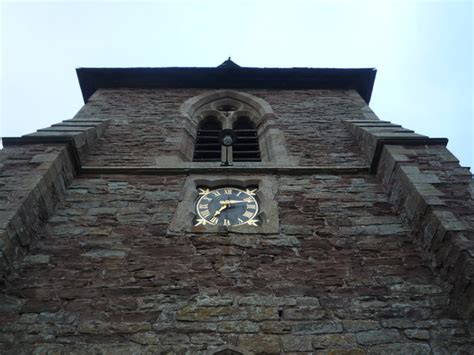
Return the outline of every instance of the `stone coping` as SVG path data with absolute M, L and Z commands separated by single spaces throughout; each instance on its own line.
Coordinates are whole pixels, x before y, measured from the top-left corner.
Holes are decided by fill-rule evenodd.
M 111 120 L 89 120 L 73 119 L 64 121 L 46 128 L 40 129 L 36 132 L 25 135 L 21 137 L 5 137 L 1 139 L 4 146 L 24 145 L 33 144 L 66 144 L 74 162 L 74 164 L 77 169 L 84 163 L 87 156 L 98 140 L 103 134 L 110 121 Z
M 403 128 L 402 126 L 385 121 L 375 119 L 367 120 L 360 120 L 346 119 L 344 122 L 356 139 L 359 145 L 371 163 L 371 172 L 376 173 L 381 154 L 384 146 L 387 145 L 447 145 L 448 141 L 446 138 L 432 138 L 418 134 L 411 130 Z

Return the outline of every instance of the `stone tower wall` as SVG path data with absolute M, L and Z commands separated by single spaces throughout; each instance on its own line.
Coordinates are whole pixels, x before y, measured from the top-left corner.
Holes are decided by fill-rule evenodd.
M 53 352 L 62 353 L 208 353 L 229 348 L 242 353 L 451 354 L 472 352 L 474 346 L 472 315 L 472 196 L 472 179 L 443 146 L 395 125 L 377 119 L 355 91 L 246 91 L 267 101 L 271 105 L 295 165 L 290 169 L 272 169 L 280 232 L 268 234 L 174 232 L 169 227 L 179 205 L 185 203 L 183 191 L 194 166 L 181 161 L 173 173 L 159 168 L 160 156 L 186 151 L 181 145 L 188 133 L 179 106 L 202 90 L 99 90 L 72 120 L 14 142 L 2 151 L 2 176 L 8 178 L 8 186 L 24 186 L 23 193 L 10 197 L 12 212 L 36 210 L 28 229 L 5 229 L 4 240 L 26 239 L 5 261 L 0 308 L 0 349 L 6 353 Z M 67 136 L 72 137 L 65 143 L 36 144 L 31 142 Z M 48 204 L 31 203 L 44 200 L 54 188 L 56 198 Z M 397 143 L 406 138 L 423 141 L 417 146 Z M 12 217 L 5 214 L 5 223 L 12 223 Z
M 176 90 L 102 89 L 97 91 L 85 106 L 78 113 L 75 118 L 87 119 L 98 117 L 111 120 L 106 133 L 97 148 L 89 157 L 87 165 L 98 166 L 147 166 L 156 164 L 156 159 L 163 155 L 177 154 L 186 149 L 181 146 L 186 140 L 186 133 L 187 120 L 180 111 L 180 106 L 187 100 L 206 91 L 202 90 Z M 346 118 L 361 118 L 361 102 L 347 91 L 316 90 L 300 91 L 278 91 L 246 90 L 246 92 L 266 100 L 272 107 L 276 115 L 277 126 L 284 132 L 287 148 L 297 164 L 308 165 L 366 166 L 368 162 L 360 153 L 359 148 L 342 120 Z

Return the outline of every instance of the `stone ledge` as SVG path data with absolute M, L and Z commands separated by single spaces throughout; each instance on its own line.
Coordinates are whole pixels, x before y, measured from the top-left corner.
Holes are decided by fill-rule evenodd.
M 284 166 L 272 165 L 255 167 L 242 165 L 243 166 L 221 166 L 217 163 L 213 165 L 208 163 L 189 163 L 183 162 L 179 166 L 175 167 L 163 166 L 144 166 L 140 167 L 126 166 L 115 167 L 103 166 L 82 166 L 80 170 L 80 174 L 121 174 L 144 175 L 175 175 L 204 174 L 208 173 L 211 168 L 216 174 L 223 174 L 227 173 L 238 174 L 267 174 L 290 175 L 302 175 L 325 174 L 341 175 L 344 174 L 365 174 L 369 172 L 369 166 Z
M 70 152 L 77 161 L 76 168 L 84 163 L 89 153 L 103 134 L 111 119 L 105 120 L 87 120 L 84 126 L 84 120 L 67 120 L 49 127 L 41 129 L 36 132 L 25 135 L 21 137 L 10 137 L 2 138 L 3 145 L 6 146 L 48 143 L 55 144 L 59 143 L 71 145 Z
M 399 125 L 392 124 L 388 121 L 368 120 L 348 120 L 343 121 L 347 126 L 356 139 L 360 147 L 371 163 L 371 172 L 376 173 L 378 164 L 384 145 L 447 145 L 448 140 L 445 138 L 432 138 L 418 134 Z

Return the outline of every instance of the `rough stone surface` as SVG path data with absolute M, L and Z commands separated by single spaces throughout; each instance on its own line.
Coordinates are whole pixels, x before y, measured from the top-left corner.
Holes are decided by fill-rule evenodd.
M 377 175 L 379 180 L 397 211 L 406 218 L 415 236 L 417 242 L 423 251 L 422 256 L 446 279 L 454 286 L 449 298 L 454 311 L 464 318 L 474 319 L 474 209 L 474 182 L 468 168 L 461 167 L 458 161 L 445 146 L 426 141 L 421 145 L 415 141 L 421 137 L 413 133 L 405 132 L 401 127 L 379 120 L 366 105 L 362 110 L 365 120 L 353 119 L 344 119 L 347 126 L 370 161 L 372 166 L 377 168 Z M 383 137 L 392 140 L 381 145 Z M 392 141 L 400 138 L 399 134 L 403 135 L 404 141 Z M 380 156 L 375 153 L 378 149 Z
M 52 214 L 56 205 L 62 197 L 68 184 L 72 181 L 74 171 L 71 160 L 64 145 L 31 144 L 5 148 L 0 151 L 0 162 L 2 167 L 0 174 L 0 285 L 4 283 L 9 273 L 16 268 L 19 260 L 24 256 L 32 242 L 36 239 L 38 230 L 42 225 Z M 32 264 L 41 264 L 48 263 L 48 255 L 31 256 L 27 261 Z
M 474 195 L 472 194 L 474 183 L 468 170 L 460 167 L 446 148 L 441 146 L 393 146 L 388 146 L 383 152 L 378 176 L 389 195 L 390 200 L 401 214 L 405 216 L 412 227 L 417 241 L 424 252 L 422 256 L 436 266 L 442 276 L 454 285 L 450 298 L 454 309 L 465 318 L 474 319 L 474 285 L 473 281 L 474 271 Z
M 257 242 L 250 246 L 244 245 L 226 235 L 199 237 L 189 233 L 178 235 L 168 232 L 166 221 L 154 222 L 153 216 L 160 214 L 170 219 L 178 203 L 172 194 L 149 193 L 163 190 L 180 192 L 186 176 L 83 176 L 74 181 L 56 212 L 43 230 L 16 278 L 4 290 L 1 348 L 8 352 L 15 348 L 28 349 L 59 346 L 65 351 L 73 351 L 75 344 L 84 344 L 85 349 L 97 349 L 97 338 L 104 348 L 118 346 L 114 341 L 128 339 L 138 351 L 203 351 L 213 344 L 217 346 L 230 342 L 248 351 L 264 352 L 329 351 L 352 353 L 404 350 L 402 337 L 415 342 L 405 348 L 423 352 L 433 344 L 447 352 L 472 345 L 472 324 L 442 317 L 448 310 L 447 304 L 434 303 L 433 299 L 447 296 L 451 286 L 439 280 L 423 262 L 401 219 L 392 212 L 390 204 L 371 175 L 278 177 L 278 200 L 282 229 L 288 224 L 304 225 L 312 234 L 296 236 L 299 246 L 259 243 L 262 236 L 253 235 Z M 350 231 L 364 218 L 365 227 Z M 31 260 L 45 260 L 45 254 L 50 262 L 31 263 Z M 293 205 L 301 212 L 294 216 Z
M 194 203 L 181 200 L 186 174 L 161 176 L 134 174 L 84 174 L 64 182 L 65 193 L 43 218 L 45 225 L 36 224 L 34 237 L 28 244 L 29 255 L 21 261 L 17 270 L 0 285 L 0 352 L 7 354 L 30 353 L 69 353 L 134 354 L 151 353 L 204 354 L 211 349 L 234 349 L 253 354 L 302 353 L 329 354 L 468 354 L 474 352 L 474 323 L 460 317 L 452 305 L 466 305 L 473 273 L 470 250 L 472 217 L 467 196 L 472 196 L 468 175 L 444 149 L 401 147 L 392 152 L 398 161 L 382 156 L 379 168 L 391 172 L 375 176 L 365 172 L 303 175 L 279 175 L 274 177 L 279 221 L 279 234 L 199 233 L 170 231 L 169 225 L 180 203 Z M 117 90 L 101 90 L 79 113 L 76 119 L 98 117 L 113 119 L 99 147 L 86 164 L 117 166 L 153 165 L 157 156 L 178 152 L 182 130 L 179 104 L 200 91 L 194 90 Z M 275 111 L 280 129 L 284 132 L 289 153 L 304 165 L 368 165 L 343 119 L 375 118 L 354 93 L 329 91 L 249 91 L 267 100 Z M 6 182 L 1 187 L 3 201 L 22 204 L 37 176 L 36 169 L 50 163 L 54 148 L 41 145 L 6 150 L 0 171 Z M 424 245 L 436 248 L 441 272 L 439 276 Z M 0 218 L 8 222 L 13 219 L 10 208 L 3 208 Z M 455 237 L 457 250 L 445 243 Z
M 111 122 L 97 148 L 90 156 L 87 165 L 98 166 L 145 166 L 156 165 L 156 158 L 163 156 L 178 156 L 181 160 L 184 148 L 182 144 L 188 134 L 184 128 L 186 119 L 180 114 L 180 105 L 192 97 L 203 93 L 203 90 L 177 90 L 103 89 L 95 93 L 76 118 L 88 118 L 97 117 L 110 118 Z M 248 93 L 266 100 L 271 106 L 276 114 L 276 125 L 283 131 L 289 154 L 303 165 L 367 166 L 367 159 L 362 156 L 354 139 L 342 120 L 346 118 L 354 118 L 361 117 L 360 104 L 357 97 L 347 91 L 323 90 L 278 91 L 262 90 L 244 90 Z

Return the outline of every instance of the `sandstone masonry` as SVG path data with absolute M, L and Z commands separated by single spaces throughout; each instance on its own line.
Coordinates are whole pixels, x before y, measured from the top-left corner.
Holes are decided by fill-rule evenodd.
M 271 90 L 250 88 L 240 90 L 264 100 L 273 108 L 275 124 L 283 133 L 289 158 L 289 165 L 244 163 L 222 168 L 218 163 L 193 163 L 186 159 L 184 143 L 191 133 L 179 105 L 206 90 L 179 88 L 100 88 L 73 119 L 20 138 L 4 139 L 5 148 L 0 152 L 1 199 L 1 242 L 0 351 L 7 354 L 32 353 L 92 353 L 263 354 L 468 354 L 474 352 L 474 305 L 473 186 L 471 174 L 446 149 L 444 140 L 425 137 L 388 122 L 380 121 L 354 89 Z M 185 183 L 189 176 L 200 175 L 271 175 L 278 209 L 278 233 L 259 233 L 175 231 L 169 228 L 180 204 L 194 202 L 184 199 Z

